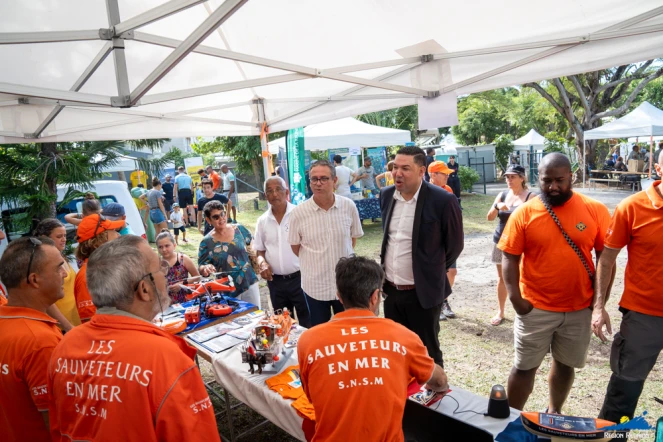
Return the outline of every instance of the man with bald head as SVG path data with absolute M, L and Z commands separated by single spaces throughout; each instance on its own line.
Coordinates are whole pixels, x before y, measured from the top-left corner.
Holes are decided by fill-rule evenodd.
M 624 277 L 624 290 L 619 303 L 623 316 L 619 331 L 615 335 L 612 346 L 610 361 L 612 373 L 599 417 L 618 422 L 624 416 L 633 418 L 644 383 L 654 366 L 663 347 L 663 299 L 660 288 L 663 284 L 663 267 L 655 265 L 643 267 L 642 263 L 654 263 L 658 261 L 663 242 L 663 181 L 657 180 L 647 190 L 639 192 L 623 200 L 615 210 L 606 236 L 605 249 L 598 263 L 597 276 L 597 287 L 592 320 L 593 331 L 604 343 L 603 325 L 611 333 L 610 319 L 604 307 L 611 293 L 609 289 L 614 275 L 616 258 L 622 248 L 626 246 L 628 251 L 628 259 Z M 655 167 L 658 177 L 663 176 L 663 153 L 659 152 Z
M 610 219 L 609 212 L 603 204 L 572 190 L 572 174 L 570 160 L 559 152 L 545 155 L 539 166 L 539 183 L 541 194 L 520 206 L 510 217 L 498 245 L 503 252 L 502 271 L 509 298 L 516 312 L 514 324 L 514 365 L 508 381 L 508 395 L 510 406 L 522 410 L 533 388 L 536 372 L 548 351 L 553 355 L 549 377 L 549 413 L 560 413 L 574 381 L 575 369 L 584 367 L 591 335 L 591 305 L 594 293 L 593 284 L 595 268 L 592 262 L 592 249 L 600 257 L 604 247 L 604 240 Z

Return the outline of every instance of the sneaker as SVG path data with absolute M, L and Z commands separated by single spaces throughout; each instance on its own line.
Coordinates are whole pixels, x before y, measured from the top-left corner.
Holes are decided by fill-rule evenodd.
M 446 300 L 443 304 L 442 309 L 442 313 L 445 317 L 450 318 L 455 318 L 456 315 L 455 314 L 450 307 L 448 302 Z
M 444 315 L 445 314 L 441 312 L 440 315 L 439 320 L 442 321 L 446 321 L 447 319 L 448 318 Z

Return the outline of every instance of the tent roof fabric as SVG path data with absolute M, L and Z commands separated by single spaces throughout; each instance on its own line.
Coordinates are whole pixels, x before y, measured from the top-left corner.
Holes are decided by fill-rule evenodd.
M 305 127 L 304 132 L 305 150 L 325 150 L 346 147 L 371 147 L 401 145 L 411 141 L 411 135 L 409 131 L 382 127 L 371 125 L 350 117 L 324 123 L 316 124 Z M 283 137 L 268 143 L 270 153 L 274 154 L 278 153 L 279 148 L 285 148 L 286 141 Z
M 663 135 L 663 111 L 655 107 L 648 102 L 644 102 L 631 112 L 620 118 L 595 129 L 584 132 L 584 140 L 590 140 L 612 138 L 643 137 Z
M 48 1 L 0 1 L 0 58 L 8 68 L 0 70 L 0 143 L 152 138 L 162 137 L 259 135 L 265 124 L 271 132 L 418 103 L 441 94 L 459 95 L 663 57 L 663 7 L 658 0 L 557 0 L 553 8 L 548 3 L 519 0 L 458 2 L 347 0 L 323 1 L 297 0 L 53 0 Z M 494 23 L 519 23 L 495 33 Z M 472 17 L 472 31 L 467 31 L 467 17 Z
M 544 145 L 545 138 L 533 129 L 531 129 L 527 134 L 517 140 L 513 141 L 513 146 L 540 146 Z

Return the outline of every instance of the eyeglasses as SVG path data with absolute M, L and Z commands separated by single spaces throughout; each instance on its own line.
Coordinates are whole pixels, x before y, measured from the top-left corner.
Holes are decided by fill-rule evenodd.
M 324 184 L 328 183 L 331 179 L 330 177 L 311 177 L 310 179 L 311 183 L 318 183 Z
M 167 261 L 161 259 L 160 263 L 160 267 L 159 272 L 160 272 L 165 276 L 167 275 L 169 270 L 170 266 Z M 138 290 L 138 286 L 140 283 L 144 278 L 149 276 L 152 283 L 154 283 L 153 273 L 155 273 L 156 272 L 151 272 L 142 276 L 139 280 L 135 285 L 134 287 L 134 291 Z
M 26 279 L 27 284 L 29 284 L 29 278 L 31 267 L 31 265 L 33 261 L 35 253 L 37 247 L 42 245 L 41 241 L 34 237 L 30 237 L 29 239 L 33 246 L 32 251 L 27 270 Z
M 220 219 L 225 218 L 226 215 L 225 212 L 221 212 L 221 214 L 217 214 L 210 216 L 210 220 L 211 218 L 213 221 L 217 221 Z

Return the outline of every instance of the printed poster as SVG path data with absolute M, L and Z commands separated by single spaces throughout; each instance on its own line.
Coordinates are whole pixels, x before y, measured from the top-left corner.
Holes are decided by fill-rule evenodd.
M 286 141 L 286 148 L 288 164 L 288 179 L 290 187 L 291 197 L 291 201 L 293 205 L 298 205 L 305 201 L 306 197 L 305 162 L 304 135 L 304 127 L 290 129 L 287 134 Z

